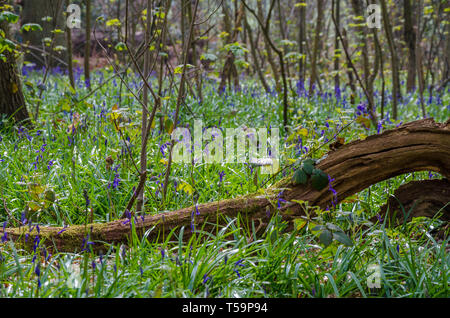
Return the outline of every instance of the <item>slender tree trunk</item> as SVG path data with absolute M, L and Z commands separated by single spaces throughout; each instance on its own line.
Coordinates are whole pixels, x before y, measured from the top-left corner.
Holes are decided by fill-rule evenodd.
M 361 44 L 362 59 L 363 77 L 364 85 L 367 92 L 367 96 L 370 107 L 374 107 L 373 92 L 373 82 L 375 78 L 370 75 L 373 74 L 376 76 L 378 69 L 378 61 L 375 57 L 375 64 L 373 69 L 370 68 L 369 61 L 368 47 L 367 34 L 366 34 L 368 28 L 364 26 L 357 29 L 358 33 L 359 40 Z M 353 8 L 356 16 L 360 17 L 364 17 L 364 10 L 363 3 L 358 0 L 352 0 Z M 370 111 L 373 113 L 376 111 L 372 108 Z
M 268 39 L 266 35 L 265 34 L 264 39 L 265 49 L 267 53 L 267 59 L 271 67 L 275 83 L 275 87 L 277 91 L 277 92 L 281 92 L 280 73 L 276 64 L 272 53 L 272 49 Z M 262 5 L 261 1 L 257 1 L 258 12 L 258 16 L 261 22 L 265 21 L 264 20 L 264 14 Z M 268 36 L 270 33 L 270 23 L 266 23 L 267 29 L 262 32 L 266 32 Z M 269 19 L 270 21 L 270 16 Z
M 382 12 L 384 27 L 389 48 L 391 57 L 392 79 L 392 93 L 393 97 L 392 110 L 392 116 L 394 120 L 398 120 L 398 102 L 401 97 L 400 91 L 398 59 L 393 37 L 392 29 L 388 12 L 388 9 L 385 0 L 380 0 L 381 4 Z
M 262 85 L 267 93 L 270 93 L 270 89 L 266 81 L 263 73 L 262 66 L 260 65 L 258 57 L 256 51 L 256 47 L 257 43 L 254 43 L 252 34 L 252 30 L 251 30 L 247 20 L 246 15 L 244 15 L 244 25 L 247 32 L 248 38 L 250 45 L 250 51 L 253 58 L 253 66 L 260 80 Z
M 416 34 L 415 43 L 415 66 L 418 77 L 419 89 L 419 94 L 420 104 L 422 112 L 422 115 L 425 119 L 426 115 L 426 111 L 424 101 L 424 94 L 425 84 L 423 72 L 423 57 L 421 45 L 421 34 L 420 30 L 421 24 L 421 20 L 420 15 L 417 19 L 417 23 L 415 29 Z M 420 0 L 417 2 L 418 12 L 422 12 L 422 1 Z
M 335 5 L 335 11 L 336 29 L 335 33 L 334 54 L 334 70 L 336 73 L 334 78 L 335 88 L 336 90 L 340 87 L 339 66 L 339 58 L 340 54 L 339 43 L 338 30 L 340 27 L 340 0 L 336 0 Z
M 66 29 L 65 27 L 66 33 L 67 53 L 68 73 L 70 83 L 73 89 L 75 89 L 75 83 L 73 69 L 73 56 L 72 33 L 70 28 L 66 25 Z M 65 0 L 66 7 L 70 4 L 69 0 Z
M 3 53 L 5 60 L 0 59 L 0 115 L 5 114 L 8 118 L 12 118 L 17 122 L 24 122 L 30 119 L 26 106 L 25 100 L 23 95 L 21 83 L 15 59 L 14 54 L 6 50 Z M 6 22 L 0 22 L 0 28 L 8 38 L 8 26 Z M 0 5 L 3 5 L 2 1 L 0 1 Z
M 223 92 L 225 88 L 227 79 L 231 79 L 232 76 L 234 80 L 234 90 L 239 90 L 239 80 L 236 67 L 234 63 L 235 59 L 235 54 L 230 50 L 227 55 L 221 75 L 221 81 L 219 87 L 219 92 Z M 241 3 L 240 7 L 236 13 L 235 18 L 233 31 L 230 34 L 228 43 L 232 43 L 236 42 L 239 32 L 239 28 L 242 23 L 243 18 L 245 9 L 243 4 Z M 224 8 L 224 12 L 226 12 L 225 5 Z
M 86 8 L 86 40 L 85 44 L 84 63 L 84 68 L 85 80 L 86 86 L 90 88 L 90 57 L 91 25 L 91 0 L 85 0 Z
M 403 0 L 404 26 L 404 36 L 406 44 L 408 49 L 407 70 L 407 82 L 406 88 L 408 92 L 412 92 L 415 88 L 416 82 L 416 32 L 414 27 L 415 5 L 411 0 Z
M 309 95 L 311 96 L 313 92 L 314 86 L 318 80 L 317 63 L 320 54 L 319 50 L 320 38 L 320 34 L 322 29 L 324 13 L 325 0 L 317 0 L 317 17 L 315 30 L 314 41 L 314 45 L 311 60 L 311 75 L 310 80 Z
M 302 58 L 299 61 L 299 79 L 304 82 L 306 75 L 306 39 L 306 7 L 304 6 L 300 6 L 298 7 L 299 15 L 298 13 L 299 18 L 298 23 L 298 40 L 299 54 L 300 52 Z
M 21 18 L 21 24 L 35 23 L 41 25 L 44 31 L 32 31 L 28 32 L 24 31 L 22 34 L 24 43 L 38 49 L 37 51 L 31 48 L 25 53 L 25 59 L 30 62 L 34 63 L 39 66 L 46 66 L 53 67 L 59 64 L 57 60 L 51 57 L 56 57 L 62 60 L 66 60 L 65 52 L 64 50 L 56 51 L 44 45 L 42 40 L 45 38 L 52 38 L 54 43 L 51 48 L 65 45 L 65 39 L 64 34 L 51 33 L 56 28 L 64 30 L 65 20 L 63 17 L 63 0 L 23 0 L 22 3 L 23 8 Z M 52 19 L 48 21 L 43 21 L 43 17 L 51 17 Z M 44 50 L 45 54 L 42 54 L 42 50 Z
M 145 79 L 147 79 L 149 75 L 150 61 L 150 52 L 148 48 L 150 44 L 151 20 L 151 10 L 152 12 L 151 0 L 147 0 L 147 23 L 145 33 L 145 43 L 144 66 L 143 74 Z M 148 123 L 148 114 L 147 109 L 143 108 L 142 111 L 142 119 L 141 140 L 144 140 L 146 138 L 147 130 L 147 125 L 152 125 L 152 123 Z M 147 169 L 147 154 L 146 143 L 141 150 L 140 165 L 141 174 L 145 173 Z M 142 211 L 144 203 L 144 189 L 142 188 L 139 192 L 137 197 L 136 206 L 136 210 L 138 214 Z M 148 89 L 147 85 L 144 85 L 143 90 L 143 102 L 148 109 Z

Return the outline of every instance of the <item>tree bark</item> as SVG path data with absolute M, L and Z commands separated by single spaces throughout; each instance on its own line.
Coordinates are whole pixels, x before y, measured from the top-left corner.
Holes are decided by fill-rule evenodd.
M 336 22 L 335 31 L 334 55 L 334 70 L 336 73 L 334 77 L 335 89 L 335 90 L 339 88 L 340 86 L 339 65 L 339 58 L 340 54 L 339 43 L 339 39 L 338 32 L 340 28 L 340 0 L 335 0 L 337 1 L 331 5 L 335 4 L 335 18 Z
M 13 118 L 17 123 L 29 121 L 30 119 L 26 106 L 18 70 L 13 53 L 6 50 L 2 53 L 5 57 L 6 61 L 0 60 L 0 115 L 4 114 L 9 118 Z M 8 38 L 8 26 L 6 22 L 2 22 L 0 25 L 0 30 L 3 30 Z
M 318 81 L 317 63 L 320 53 L 319 51 L 320 33 L 322 29 L 325 3 L 324 0 L 317 0 L 317 17 L 315 30 L 314 41 L 314 45 L 311 60 L 311 74 L 309 91 L 309 95 L 311 96 L 314 88 L 314 84 Z
M 85 44 L 84 63 L 84 70 L 85 80 L 86 86 L 90 88 L 90 59 L 91 51 L 90 53 L 91 31 L 91 0 L 87 0 L 85 1 L 86 7 L 86 40 Z
M 409 0 L 403 0 L 404 26 L 404 36 L 405 40 L 408 50 L 407 75 L 407 83 L 406 88 L 408 92 L 412 92 L 415 88 L 416 78 L 416 32 L 414 28 L 414 13 L 415 5 Z
M 67 53 L 68 71 L 68 75 L 70 83 L 73 89 L 75 90 L 75 83 L 73 69 L 73 52 L 72 33 L 70 28 L 66 25 L 65 29 L 66 33 Z M 66 7 L 70 4 L 69 0 L 65 0 Z
M 399 67 L 398 58 L 394 42 L 392 30 L 387 6 L 385 0 L 381 0 L 381 4 L 382 12 L 384 27 L 389 48 L 391 57 L 392 77 L 392 93 L 393 97 L 392 110 L 392 116 L 396 121 L 398 117 L 398 101 L 401 97 L 400 90 L 399 71 Z
M 46 52 L 47 55 L 43 57 L 31 52 L 25 54 L 25 60 L 34 63 L 39 66 L 48 66 L 52 67 L 57 65 L 60 63 L 51 56 L 55 56 L 62 60 L 66 60 L 65 51 L 63 50 L 57 52 L 53 50 L 56 46 L 65 46 L 65 39 L 64 34 L 52 34 L 53 29 L 65 30 L 65 21 L 63 13 L 63 9 L 62 0 L 23 0 L 22 3 L 23 11 L 22 9 L 21 21 L 22 25 L 30 23 L 36 23 L 42 26 L 43 31 L 37 31 L 23 32 L 23 39 L 24 43 L 40 49 L 50 50 L 53 52 Z M 45 46 L 42 41 L 45 37 L 53 39 L 54 44 L 49 47 Z M 42 21 L 43 18 L 48 16 L 51 17 L 52 21 Z
M 399 187 L 389 199 L 387 203 L 381 207 L 379 215 L 382 218 L 388 218 L 386 224 L 395 225 L 400 225 L 410 221 L 415 217 L 424 217 L 433 218 L 438 213 L 442 212 L 441 219 L 446 222 L 450 221 L 450 182 L 446 179 L 434 179 L 430 180 L 413 181 Z M 376 217 L 370 220 L 376 222 L 378 218 Z
M 278 211 L 283 219 L 290 225 L 287 229 L 292 229 L 294 219 L 304 215 L 304 209 L 292 200 L 308 201 L 309 205 L 325 209 L 366 188 L 381 181 L 403 174 L 418 171 L 432 171 L 440 173 L 446 178 L 450 178 L 450 119 L 445 123 L 435 123 L 433 119 L 426 119 L 402 125 L 398 128 L 346 144 L 339 148 L 330 152 L 317 164 L 317 168 L 327 173 L 334 180 L 331 186 L 338 193 L 335 197 L 328 187 L 320 191 L 315 190 L 309 185 L 293 185 L 290 176 L 265 191 L 266 195 L 256 194 L 222 201 L 207 203 L 171 212 L 113 221 L 105 224 L 92 224 L 87 226 L 89 233 L 89 240 L 94 242 L 94 250 L 107 250 L 107 244 L 129 243 L 132 231 L 131 222 L 133 222 L 136 233 L 140 238 L 147 230 L 148 240 L 163 239 L 175 228 L 184 227 L 184 238 L 188 239 L 196 230 L 213 231 L 217 224 L 227 224 L 226 217 L 235 217 L 240 215 L 246 218 L 248 222 L 255 221 L 262 225 L 267 224 L 273 214 L 277 212 L 277 200 L 281 198 L 287 201 Z M 87 236 L 84 225 L 65 228 L 41 227 L 39 235 L 46 245 L 55 248 L 59 251 L 76 251 L 81 249 L 83 241 Z M 7 238 L 23 243 L 25 247 L 32 248 L 33 240 L 29 239 L 25 244 L 25 237 L 27 233 L 32 237 L 38 234 L 35 229 L 30 231 L 28 227 L 6 228 Z M 4 230 L 0 228 L 0 235 L 4 235 Z
M 306 77 L 306 8 L 305 6 L 301 6 L 298 8 L 299 12 L 298 28 L 299 30 L 298 37 L 298 41 L 299 53 L 300 53 L 302 57 L 299 62 L 299 80 L 304 82 L 304 81 Z

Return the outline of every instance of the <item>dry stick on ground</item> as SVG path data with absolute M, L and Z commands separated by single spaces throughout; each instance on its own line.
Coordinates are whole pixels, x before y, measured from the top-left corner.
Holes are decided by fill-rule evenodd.
M 433 119 L 425 119 L 402 125 L 398 128 L 349 143 L 329 153 L 317 164 L 317 168 L 322 170 L 335 180 L 331 185 L 337 193 L 335 198 L 328 187 L 320 191 L 315 190 L 309 185 L 293 185 L 288 177 L 265 191 L 265 195 L 257 193 L 228 200 L 197 205 L 198 213 L 195 207 L 190 207 L 171 212 L 119 220 L 101 224 L 90 224 L 91 231 L 90 240 L 95 242 L 93 248 L 97 251 L 106 251 L 110 244 L 129 243 L 132 231 L 131 222 L 138 237 L 142 237 L 147 230 L 147 239 L 154 240 L 163 238 L 176 228 L 184 227 L 184 240 L 192 236 L 194 230 L 201 229 L 208 231 L 214 230 L 218 224 L 228 224 L 230 218 L 235 218 L 240 214 L 249 222 L 254 221 L 265 225 L 274 213 L 277 199 L 283 199 L 287 201 L 278 212 L 291 225 L 287 229 L 292 229 L 293 220 L 305 214 L 303 208 L 292 200 L 308 201 L 309 206 L 317 206 L 324 210 L 333 203 L 337 204 L 346 198 L 365 189 L 374 184 L 402 174 L 419 171 L 434 171 L 450 179 L 450 119 L 445 123 L 435 123 Z M 40 238 L 48 247 L 67 252 L 79 251 L 85 238 L 84 225 L 65 227 L 40 227 Z M 32 250 L 34 241 L 29 238 L 25 244 L 26 233 L 33 237 L 38 234 L 35 229 L 30 232 L 28 226 L 19 228 L 6 228 L 7 238 L 22 243 L 23 247 Z M 0 236 L 4 236 L 4 231 L 0 228 Z

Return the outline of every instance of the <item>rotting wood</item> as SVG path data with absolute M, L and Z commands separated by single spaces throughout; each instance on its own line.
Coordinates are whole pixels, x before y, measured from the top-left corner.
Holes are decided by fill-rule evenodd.
M 292 200 L 308 201 L 310 206 L 316 206 L 325 209 L 366 188 L 381 181 L 406 173 L 421 171 L 430 171 L 437 172 L 450 179 L 450 119 L 445 123 L 437 123 L 432 119 L 425 119 L 401 125 L 401 127 L 346 144 L 328 153 L 316 166 L 335 180 L 330 184 L 337 193 L 335 197 L 328 187 L 320 191 L 316 191 L 309 185 L 293 185 L 288 177 L 271 188 L 266 189 L 266 195 L 255 194 L 222 201 L 207 203 L 170 212 L 134 218 L 136 232 L 140 238 L 149 229 L 154 228 L 148 235 L 149 240 L 166 237 L 175 228 L 184 226 L 184 238 L 192 236 L 193 229 L 214 230 L 217 224 L 226 224 L 227 217 L 234 218 L 240 214 L 250 221 L 268 222 L 276 209 L 276 200 L 280 198 L 287 201 L 279 211 L 283 219 L 292 225 L 292 219 L 300 217 L 304 213 L 300 205 L 296 204 Z M 84 224 L 63 229 L 59 227 L 40 227 L 39 237 L 46 245 L 59 251 L 68 252 L 80 251 L 86 238 L 86 232 Z M 94 242 L 93 249 L 97 251 L 107 249 L 108 244 L 128 243 L 131 232 L 130 220 L 122 219 L 107 223 L 86 225 L 90 235 L 88 240 Z M 35 227 L 30 233 L 28 226 L 19 228 L 6 228 L 7 238 L 22 243 L 24 247 L 33 248 L 33 239 L 38 234 Z M 4 231 L 0 227 L 0 236 L 4 236 Z M 281 188 L 285 189 L 279 194 Z
M 387 224 L 400 225 L 411 220 L 416 217 L 425 217 L 432 218 L 437 215 L 440 219 L 446 222 L 450 221 L 450 181 L 446 179 L 434 179 L 428 180 L 413 181 L 403 185 L 398 188 L 389 199 L 387 203 L 381 207 L 379 216 L 383 219 L 388 217 Z M 371 220 L 375 221 L 377 217 Z

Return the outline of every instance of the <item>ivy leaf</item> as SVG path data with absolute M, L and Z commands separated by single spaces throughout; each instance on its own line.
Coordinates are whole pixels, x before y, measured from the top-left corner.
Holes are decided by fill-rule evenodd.
M 346 246 L 353 246 L 353 242 L 352 241 L 345 233 L 341 232 L 333 232 L 332 235 L 334 239 L 343 244 Z
M 301 184 L 305 185 L 307 182 L 307 176 L 303 169 L 298 169 L 294 174 L 292 180 L 295 185 Z
M 325 247 L 329 246 L 330 245 L 332 241 L 333 235 L 329 230 L 323 230 L 319 237 L 320 242 L 325 245 Z

